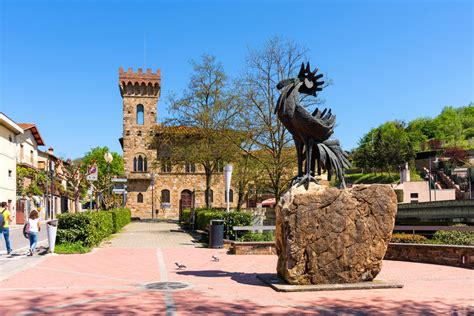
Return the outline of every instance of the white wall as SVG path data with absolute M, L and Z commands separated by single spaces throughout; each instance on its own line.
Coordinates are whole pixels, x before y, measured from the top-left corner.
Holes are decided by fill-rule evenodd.
M 17 136 L 17 163 L 25 163 L 32 166 L 37 168 L 38 164 L 37 165 L 38 157 L 37 144 L 35 139 L 30 130 L 26 130 L 21 136 L 21 134 Z M 21 145 L 23 145 L 23 157 L 21 154 Z M 31 152 L 33 152 L 33 161 L 31 161 Z
M 0 202 L 11 200 L 12 202 L 10 209 L 13 215 L 15 215 L 16 207 L 16 148 L 15 139 L 17 136 L 11 131 L 4 126 L 0 124 Z
M 414 181 L 412 182 L 405 182 L 397 186 L 396 189 L 403 189 L 403 203 L 420 202 L 430 202 L 430 191 L 431 193 L 431 201 L 455 200 L 455 189 L 429 190 L 428 181 Z

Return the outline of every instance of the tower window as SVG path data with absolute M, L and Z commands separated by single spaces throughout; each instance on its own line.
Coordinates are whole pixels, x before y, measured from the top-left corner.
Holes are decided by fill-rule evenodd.
M 170 191 L 166 189 L 165 189 L 161 191 L 161 203 L 170 203 Z
M 138 155 L 138 157 L 134 157 L 133 162 L 133 168 L 134 172 L 147 172 L 147 159 L 144 155 L 142 158 L 142 155 Z
M 143 125 L 144 123 L 144 106 L 142 104 L 138 104 L 137 107 L 136 115 L 137 124 L 139 125 Z
M 142 193 L 138 193 L 137 198 L 137 203 L 143 203 L 143 195 Z

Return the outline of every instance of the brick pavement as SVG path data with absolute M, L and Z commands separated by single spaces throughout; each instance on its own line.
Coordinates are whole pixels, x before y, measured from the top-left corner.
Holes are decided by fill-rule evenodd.
M 111 247 L 128 248 L 154 248 L 159 247 L 163 248 L 176 247 L 194 247 L 196 244 L 190 235 L 181 231 L 178 225 L 172 221 L 164 221 L 156 222 L 151 221 L 147 222 L 133 222 L 125 227 L 121 233 L 111 240 L 109 246 Z
M 53 314 L 62 315 L 130 314 L 167 314 L 171 315 L 218 314 L 318 314 L 327 315 L 340 314 L 377 315 L 450 314 L 465 315 L 473 302 L 474 278 L 472 270 L 435 265 L 390 261 L 385 261 L 379 279 L 400 281 L 406 286 L 402 289 L 330 292 L 277 293 L 256 279 L 256 273 L 273 273 L 276 265 L 276 256 L 239 256 L 227 255 L 225 250 L 191 247 L 191 237 L 175 231 L 178 227 L 168 223 L 134 223 L 110 242 L 110 247 L 96 249 L 90 254 L 51 256 L 25 272 L 0 282 L 1 315 Z M 145 290 L 145 284 L 160 281 L 180 282 L 190 286 L 178 291 Z M 184 263 L 188 268 L 181 270 L 176 269 L 175 262 Z M 219 262 L 211 261 L 212 254 L 220 258 Z M 121 245 L 134 245 L 134 247 L 121 247 Z

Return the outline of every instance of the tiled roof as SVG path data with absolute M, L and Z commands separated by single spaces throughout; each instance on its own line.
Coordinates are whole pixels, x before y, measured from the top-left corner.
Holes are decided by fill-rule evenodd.
M 38 129 L 35 124 L 29 123 L 18 123 L 18 124 L 24 131 L 29 130 L 31 130 L 32 133 L 35 138 L 36 141 L 38 146 L 44 146 L 45 144 L 40 134 Z

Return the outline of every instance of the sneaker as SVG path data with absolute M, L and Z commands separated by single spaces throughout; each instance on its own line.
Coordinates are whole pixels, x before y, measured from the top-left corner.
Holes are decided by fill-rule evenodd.
M 7 255 L 11 255 L 12 254 L 12 250 L 8 251 L 7 250 Z

